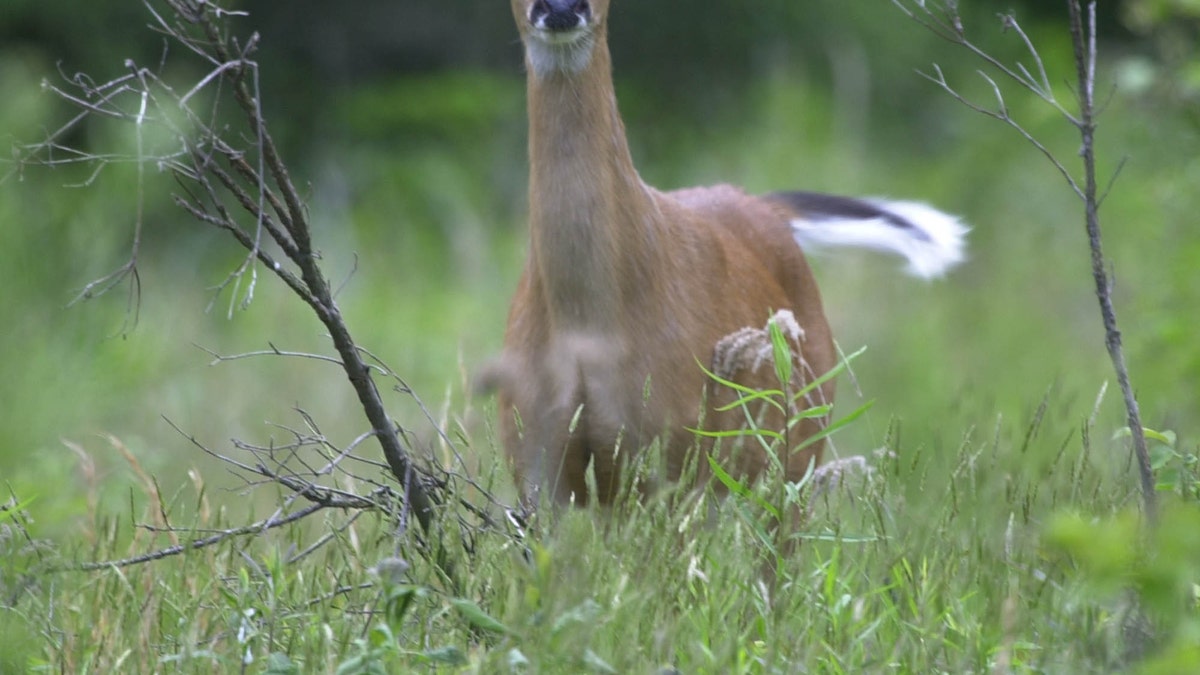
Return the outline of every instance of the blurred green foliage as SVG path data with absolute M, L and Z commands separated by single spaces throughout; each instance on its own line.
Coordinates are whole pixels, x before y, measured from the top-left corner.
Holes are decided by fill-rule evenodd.
M 1126 56 L 1119 64 L 1118 81 L 1129 92 L 1140 95 L 1151 101 L 1167 101 L 1190 116 L 1192 124 L 1200 124 L 1200 64 L 1195 46 L 1200 38 L 1200 3 L 1193 0 L 1131 0 L 1124 5 L 1124 21 L 1141 39 L 1141 48 Z
M 1195 502 L 1170 501 L 1163 508 L 1157 528 L 1145 529 L 1138 514 L 1128 512 L 1106 519 L 1094 519 L 1075 514 L 1063 514 L 1050 523 L 1046 541 L 1051 550 L 1065 553 L 1079 569 L 1081 581 L 1089 597 L 1105 605 L 1123 624 L 1124 632 L 1141 631 L 1153 636 L 1153 657 L 1139 664 L 1133 672 L 1142 673 L 1169 674 L 1193 672 L 1200 659 L 1200 569 L 1200 510 Z

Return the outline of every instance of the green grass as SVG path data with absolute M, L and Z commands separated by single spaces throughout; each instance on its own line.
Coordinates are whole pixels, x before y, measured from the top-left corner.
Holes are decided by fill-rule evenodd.
M 759 534 L 772 520 L 753 504 L 772 495 L 759 488 L 756 498 L 718 500 L 708 492 L 623 503 L 610 510 L 572 510 L 518 538 L 510 528 L 474 533 L 472 554 L 455 553 L 462 584 L 454 589 L 419 554 L 411 536 L 398 547 L 408 564 L 395 568 L 396 545 L 388 521 L 370 513 L 347 525 L 347 514 L 329 513 L 304 526 L 248 537 L 145 565 L 28 577 L 31 587 L 18 589 L 15 576 L 6 573 L 4 587 L 17 601 L 2 612 L 9 624 L 22 628 L 3 650 L 10 666 L 71 672 L 334 672 L 553 672 L 650 673 L 668 665 L 683 673 L 902 672 L 1126 672 L 1130 653 L 1151 652 L 1169 640 L 1196 626 L 1195 606 L 1181 605 L 1196 583 L 1196 541 L 1197 504 L 1189 501 L 1168 536 L 1143 551 L 1129 545 L 1137 522 L 1122 516 L 1106 528 L 1056 517 L 1065 510 L 1112 519 L 1138 500 L 1127 468 L 1080 442 L 1086 419 L 1046 414 L 1033 425 L 1011 429 L 1002 423 L 944 456 L 909 447 L 890 434 L 887 455 L 876 456 L 871 475 L 853 475 L 812 501 L 797 551 L 766 577 L 771 562 Z M 171 536 L 129 532 L 128 516 L 99 514 L 54 551 L 9 551 L 10 560 L 33 569 L 66 558 L 114 559 L 171 544 Z M 194 526 L 207 531 L 240 524 L 199 481 L 165 502 L 147 486 L 139 522 L 161 523 L 191 506 Z M 1146 635 L 1129 629 L 1129 586 L 1142 591 L 1158 626 L 1174 630 Z M 1149 559 L 1167 570 L 1140 583 L 1135 569 Z M 304 558 L 285 562 L 327 532 L 336 537 Z M 1024 471 L 1024 457 L 1053 456 L 1043 472 Z M 1023 439 L 1016 448 L 1001 440 L 1009 431 Z

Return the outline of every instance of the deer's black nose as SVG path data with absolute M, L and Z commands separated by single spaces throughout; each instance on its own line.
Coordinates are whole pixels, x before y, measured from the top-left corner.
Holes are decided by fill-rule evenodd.
M 530 20 L 533 25 L 551 31 L 569 31 L 585 25 L 592 15 L 588 0 L 536 0 L 530 11 Z

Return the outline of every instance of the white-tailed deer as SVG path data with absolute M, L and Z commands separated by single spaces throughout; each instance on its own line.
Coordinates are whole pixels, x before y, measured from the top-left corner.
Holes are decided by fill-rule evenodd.
M 712 451 L 687 428 L 730 429 L 745 424 L 742 411 L 716 412 L 717 404 L 732 400 L 732 393 L 713 383 L 698 366 L 713 367 L 719 342 L 744 328 L 761 326 L 772 312 L 789 309 L 800 329 L 793 334 L 799 374 L 808 383 L 834 366 L 837 358 L 818 289 L 801 247 L 849 244 L 895 252 L 907 257 L 911 273 L 934 277 L 962 259 L 964 228 L 956 219 L 921 204 L 793 192 L 754 196 L 727 185 L 662 192 L 644 184 L 634 168 L 614 95 L 606 30 L 609 0 L 511 0 L 525 50 L 528 84 L 530 179 L 530 249 L 511 307 L 503 354 L 490 378 L 499 389 L 501 436 L 525 498 L 546 490 L 554 502 L 609 501 L 618 489 L 623 465 L 655 439 L 660 441 L 667 479 L 677 478 L 691 450 Z M 777 386 L 772 368 L 723 357 L 722 376 L 753 387 Z M 769 464 L 760 447 L 733 454 L 727 446 L 720 455 L 732 475 L 759 476 Z M 782 457 L 788 480 L 798 480 L 822 456 L 822 442 Z M 793 432 L 796 441 L 820 431 L 827 420 L 809 419 Z M 835 386 L 831 380 L 815 390 L 817 402 L 832 402 Z M 587 465 L 592 464 L 597 495 L 588 495 Z

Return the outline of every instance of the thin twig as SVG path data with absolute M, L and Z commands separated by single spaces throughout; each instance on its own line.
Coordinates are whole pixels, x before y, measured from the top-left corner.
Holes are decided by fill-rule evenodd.
M 268 342 L 270 349 L 229 355 L 223 355 L 200 345 L 192 344 L 214 358 L 208 365 L 214 366 L 220 363 L 234 361 L 263 356 L 284 357 L 292 357 L 313 360 L 330 363 L 339 366 L 343 365 L 341 361 L 332 357 L 320 354 L 287 351 L 281 350 Z
M 273 529 L 299 521 L 327 507 L 322 504 L 313 504 L 303 509 L 290 514 L 273 522 L 261 521 L 182 544 L 172 546 L 127 558 L 105 561 L 87 562 L 53 568 L 49 571 L 92 571 L 126 567 L 159 560 L 181 554 L 188 551 L 197 550 L 221 543 L 235 536 L 258 535 L 267 530 Z

